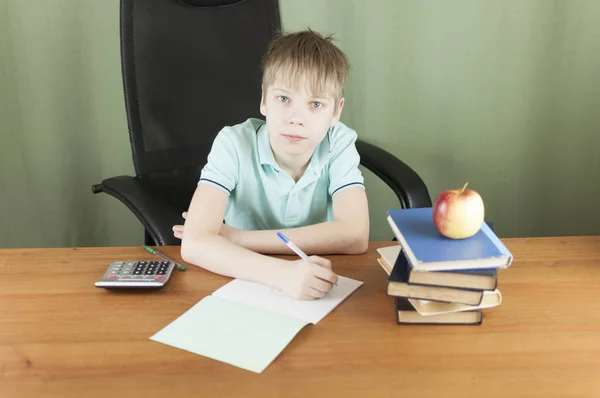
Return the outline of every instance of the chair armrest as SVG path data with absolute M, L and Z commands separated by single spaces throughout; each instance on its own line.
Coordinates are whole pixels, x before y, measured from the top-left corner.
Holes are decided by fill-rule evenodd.
M 128 207 L 143 225 L 149 235 L 158 246 L 171 245 L 180 245 L 181 242 L 173 236 L 172 226 L 176 224 L 181 224 L 182 220 L 181 213 L 169 202 L 136 177 L 126 176 L 119 176 L 103 180 L 101 184 L 97 184 L 92 187 L 93 193 L 105 192 L 119 200 Z
M 356 140 L 356 147 L 361 158 L 360 163 L 372 172 L 387 184 L 394 192 L 400 201 L 401 205 L 406 208 L 432 207 L 432 204 L 426 184 L 415 171 L 406 164 L 388 152 L 372 144 L 360 140 Z

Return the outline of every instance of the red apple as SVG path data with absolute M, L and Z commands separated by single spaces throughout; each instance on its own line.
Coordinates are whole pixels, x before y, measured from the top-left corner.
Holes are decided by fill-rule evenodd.
M 439 194 L 434 203 L 433 208 L 433 220 L 436 227 L 443 236 L 453 239 L 462 239 L 470 237 L 476 234 L 479 230 L 484 220 L 484 205 L 481 196 L 475 191 L 471 189 L 466 189 L 468 182 L 461 188 L 447 190 Z

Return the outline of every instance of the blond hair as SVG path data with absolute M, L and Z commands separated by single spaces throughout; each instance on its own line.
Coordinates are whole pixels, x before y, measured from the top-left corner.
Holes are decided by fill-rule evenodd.
M 349 71 L 349 63 L 343 52 L 332 43 L 332 36 L 324 36 L 309 29 L 305 31 L 281 35 L 271 42 L 262 62 L 263 74 L 263 94 L 267 91 L 268 87 L 274 84 L 291 84 L 293 88 L 299 88 L 302 83 L 314 96 L 333 96 L 337 103 L 344 95 L 344 83 Z

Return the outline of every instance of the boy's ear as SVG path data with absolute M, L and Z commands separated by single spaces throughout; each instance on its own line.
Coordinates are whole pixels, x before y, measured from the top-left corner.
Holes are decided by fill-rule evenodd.
M 261 84 L 261 94 L 260 109 L 260 113 L 264 116 L 266 117 L 266 111 L 265 100 L 264 102 L 265 96 L 264 88 Z
M 342 98 L 341 99 L 337 105 L 335 111 L 334 110 L 334 115 L 330 124 L 330 127 L 332 127 L 339 122 L 342 112 L 345 100 L 346 99 Z

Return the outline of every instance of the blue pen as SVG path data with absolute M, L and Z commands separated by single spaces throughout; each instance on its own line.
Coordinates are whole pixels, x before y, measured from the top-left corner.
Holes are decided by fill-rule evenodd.
M 284 235 L 280 232 L 276 233 L 282 241 L 291 249 L 304 260 L 308 262 L 312 262 L 309 258 L 307 254 L 305 253 L 292 242 Z
M 280 239 L 291 249 L 300 257 L 304 260 L 308 262 L 313 263 L 309 258 L 307 254 L 305 253 L 284 235 L 280 232 L 276 233 Z

